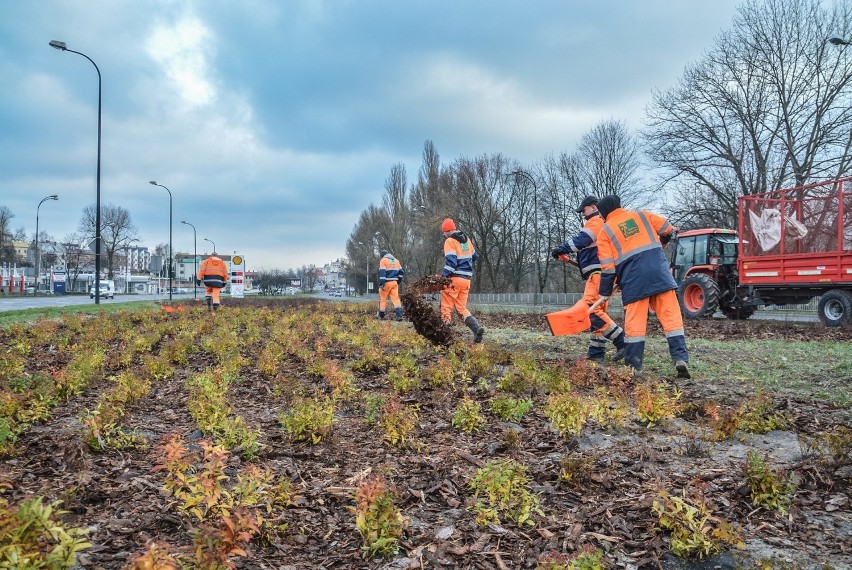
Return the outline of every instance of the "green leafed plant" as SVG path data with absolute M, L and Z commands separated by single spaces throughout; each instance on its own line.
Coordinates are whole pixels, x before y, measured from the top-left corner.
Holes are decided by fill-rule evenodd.
M 537 562 L 536 570 L 606 570 L 606 565 L 603 558 L 603 552 L 590 546 L 587 546 L 579 552 L 572 555 L 560 553 L 547 553 L 540 556 Z
M 401 513 L 395 503 L 395 497 L 393 493 L 388 487 L 386 479 L 381 476 L 375 475 L 369 477 L 359 485 L 355 492 L 355 505 L 352 509 L 356 517 L 356 526 L 364 542 L 362 549 L 365 558 L 392 555 L 398 551 L 399 545 L 399 540 L 407 527 L 408 521 Z
M 634 392 L 639 417 L 650 427 L 664 420 L 673 419 L 681 410 L 683 406 L 680 402 L 681 392 L 675 389 L 670 393 L 664 385 L 660 384 L 654 385 L 640 384 L 635 387 Z
M 589 404 L 578 395 L 567 393 L 554 393 L 549 396 L 544 411 L 545 415 L 549 418 L 554 428 L 563 436 L 567 434 L 575 435 L 579 434 L 590 416 L 591 410 Z
M 77 553 L 93 546 L 83 538 L 88 532 L 84 529 L 65 527 L 58 518 L 67 512 L 56 509 L 61 501 L 44 504 L 42 497 L 35 497 L 24 501 L 15 507 L 8 504 L 4 498 L 0 497 L 0 568 L 17 569 L 67 569 L 77 566 Z
M 504 420 L 517 422 L 532 409 L 533 403 L 533 399 L 517 399 L 505 396 L 497 396 L 491 400 L 491 411 L 500 418 Z
M 763 506 L 785 514 L 788 510 L 798 485 L 798 478 L 792 473 L 786 475 L 769 467 L 765 459 L 755 452 L 750 452 L 747 459 L 746 468 L 746 482 L 749 488 L 752 502 L 758 506 Z
M 379 422 L 384 432 L 386 441 L 392 445 L 403 445 L 409 440 L 419 417 L 417 406 L 405 406 L 397 398 L 391 398 L 383 406 Z
M 477 513 L 477 522 L 481 524 L 500 524 L 501 517 L 505 517 L 522 526 L 536 524 L 531 517 L 534 513 L 544 515 L 539 506 L 539 498 L 529 490 L 530 481 L 526 473 L 526 467 L 512 459 L 493 460 L 477 472 L 469 484 L 475 493 L 473 510 Z
M 334 419 L 334 402 L 329 398 L 315 398 L 313 399 L 296 399 L 290 411 L 279 414 L 279 420 L 283 428 L 290 436 L 293 441 L 316 445 L 330 435 Z
M 740 547 L 744 546 L 738 533 L 730 523 L 723 519 L 712 515 L 709 508 L 701 497 L 689 499 L 685 496 L 677 497 L 663 491 L 653 503 L 652 508 L 659 518 L 659 528 L 671 532 L 670 548 L 674 554 L 680 557 L 701 559 L 716 556 L 720 551 L 720 547 L 724 544 Z
M 477 402 L 469 398 L 465 397 L 460 403 L 456 409 L 452 419 L 452 425 L 457 428 L 465 432 L 471 432 L 478 431 L 487 423 L 481 412 L 481 405 Z

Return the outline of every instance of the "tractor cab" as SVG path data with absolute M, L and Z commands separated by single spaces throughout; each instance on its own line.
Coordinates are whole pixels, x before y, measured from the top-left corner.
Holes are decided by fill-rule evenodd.
M 736 266 L 737 258 L 738 237 L 735 230 L 719 229 L 702 229 L 683 232 L 678 235 L 671 256 L 671 270 L 679 286 L 687 276 L 695 271 L 704 270 L 713 270 L 720 265 L 731 266 Z
M 683 315 L 688 318 L 699 318 L 712 316 L 719 309 L 730 318 L 748 318 L 754 311 L 754 307 L 744 307 L 737 296 L 736 290 L 738 285 L 737 264 L 739 239 L 735 230 L 713 228 L 687 231 L 679 234 L 673 242 L 670 264 L 671 271 L 678 285 L 678 295 Z

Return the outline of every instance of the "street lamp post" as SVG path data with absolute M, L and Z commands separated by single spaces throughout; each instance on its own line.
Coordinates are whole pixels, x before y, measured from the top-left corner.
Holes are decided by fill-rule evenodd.
M 168 267 L 169 279 L 169 299 L 172 300 L 173 288 L 173 271 L 172 264 L 173 266 L 172 231 L 172 194 L 169 188 L 152 180 L 149 184 L 161 187 L 167 190 L 169 194 L 169 263 Z
M 101 121 L 102 99 L 101 74 L 99 69 L 93 60 L 83 53 L 68 49 L 64 41 L 51 40 L 48 45 L 56 49 L 80 55 L 90 61 L 95 68 L 98 76 L 98 111 L 97 156 L 96 193 L 95 248 L 95 304 L 100 304 L 100 288 L 101 250 L 101 193 L 100 189 L 101 173 Z
M 37 207 L 37 216 L 35 246 L 35 271 L 34 296 L 38 294 L 39 286 L 40 261 L 39 238 L 39 210 L 42 203 L 48 200 L 58 200 L 58 195 L 51 195 L 43 198 L 39 203 Z
M 365 262 L 365 273 L 366 277 L 365 290 L 365 298 L 369 291 L 369 251 L 365 256 L 366 261 Z M 366 244 L 359 241 L 358 244 L 359 245 L 365 246 Z
M 216 252 L 216 247 L 215 242 L 207 238 L 203 238 L 204 241 L 207 241 L 213 244 L 213 254 L 217 253 Z
M 190 223 L 185 221 L 181 221 L 181 223 L 187 225 L 191 226 L 193 230 L 194 242 L 194 272 L 192 282 L 193 280 L 194 299 L 198 298 L 197 297 L 197 238 L 196 229 L 194 225 Z

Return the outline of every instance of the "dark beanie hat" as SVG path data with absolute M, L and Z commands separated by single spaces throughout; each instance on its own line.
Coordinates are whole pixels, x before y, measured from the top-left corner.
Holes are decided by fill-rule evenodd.
M 600 199 L 597 205 L 597 208 L 602 217 L 606 219 L 611 212 L 621 207 L 621 202 L 619 197 L 615 195 L 607 195 Z

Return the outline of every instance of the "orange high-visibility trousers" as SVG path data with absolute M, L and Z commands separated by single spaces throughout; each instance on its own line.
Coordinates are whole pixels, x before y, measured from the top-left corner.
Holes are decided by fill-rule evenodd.
M 591 334 L 599 334 L 617 326 L 613 319 L 606 312 L 608 301 L 605 301 L 596 307 L 591 313 L 598 317 L 604 324 L 602 325 L 593 321 Z M 593 305 L 599 298 L 599 287 L 601 276 L 600 271 L 590 275 L 586 282 L 584 290 L 583 299 L 589 306 Z
M 389 297 L 395 309 L 401 306 L 398 291 L 398 282 L 394 281 L 389 281 L 379 288 L 379 308 L 380 312 L 384 312 L 386 309 L 388 296 Z
M 607 314 L 608 300 L 595 307 L 590 316 L 591 326 L 590 330 L 591 336 L 587 356 L 589 358 L 599 359 L 604 357 L 607 341 L 612 341 L 618 350 L 623 348 L 624 330 Z M 599 298 L 599 288 L 601 277 L 601 272 L 595 272 L 588 276 L 584 290 L 583 301 L 591 307 Z
M 452 316 L 452 310 L 455 309 L 460 315 L 463 321 L 472 314 L 467 308 L 467 301 L 469 296 L 471 280 L 460 277 L 450 277 L 451 285 L 441 290 L 441 301 L 440 308 L 442 321 L 446 323 L 451 322 Z
M 207 287 L 205 289 L 205 298 L 209 299 L 212 298 L 212 304 L 216 306 L 220 305 L 220 294 L 221 288 Z
M 673 360 L 688 362 L 688 353 L 686 345 L 682 315 L 675 290 L 669 290 L 625 305 L 625 334 L 626 350 L 625 363 L 637 370 L 642 370 L 649 309 L 653 309 L 665 333 L 668 343 L 670 354 Z

